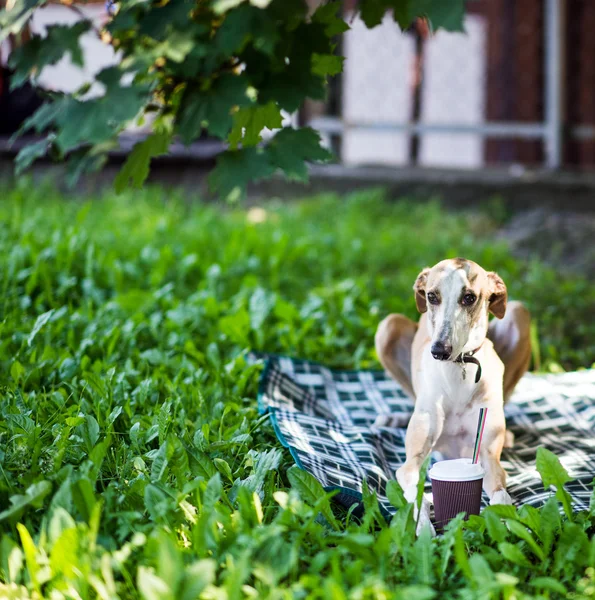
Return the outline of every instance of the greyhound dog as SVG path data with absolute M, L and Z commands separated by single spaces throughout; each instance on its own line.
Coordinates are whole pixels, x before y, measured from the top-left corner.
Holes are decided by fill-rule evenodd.
M 480 406 L 488 408 L 487 418 L 480 454 L 480 461 L 485 471 L 484 488 L 492 504 L 511 504 L 511 499 L 506 490 L 506 475 L 500 463 L 502 447 L 512 445 L 512 437 L 505 428 L 504 405 L 519 380 L 528 369 L 531 353 L 529 312 L 520 302 L 507 302 L 507 289 L 502 279 L 495 272 L 488 272 L 470 260 L 458 258 L 442 261 L 433 267 L 422 270 L 414 283 L 415 299 L 421 317 L 418 324 L 400 314 L 391 314 L 380 323 L 375 338 L 376 351 L 383 366 L 416 401 L 406 434 L 406 461 L 395 473 L 409 503 L 415 501 L 420 468 L 431 450 L 439 451 L 447 458 L 472 457 Z M 429 515 L 430 504 L 425 497 L 419 510 L 418 533 L 424 525 L 433 529 Z M 391 425 L 391 415 L 380 415 L 375 426 Z M 498 318 L 489 323 L 489 312 Z

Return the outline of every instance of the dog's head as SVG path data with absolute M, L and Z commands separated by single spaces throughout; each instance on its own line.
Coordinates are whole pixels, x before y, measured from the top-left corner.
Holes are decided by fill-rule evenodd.
M 503 281 L 495 272 L 487 272 L 477 264 L 466 259 L 456 258 L 442 261 L 433 267 L 424 269 L 418 276 L 414 285 L 416 304 L 421 313 L 428 312 L 428 327 L 432 337 L 431 352 L 436 360 L 454 360 L 463 352 L 470 352 L 481 345 L 486 335 L 488 327 L 488 313 L 492 313 L 498 318 L 503 318 L 506 309 L 507 291 Z

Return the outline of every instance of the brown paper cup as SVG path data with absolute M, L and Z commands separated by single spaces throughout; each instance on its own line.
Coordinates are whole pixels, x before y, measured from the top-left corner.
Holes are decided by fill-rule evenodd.
M 466 514 L 466 518 L 472 514 L 479 514 L 480 510 L 484 472 L 480 465 L 471 465 L 471 459 L 458 459 L 449 461 L 441 461 L 435 464 L 429 473 L 432 485 L 436 529 L 442 531 L 448 522 L 462 512 Z

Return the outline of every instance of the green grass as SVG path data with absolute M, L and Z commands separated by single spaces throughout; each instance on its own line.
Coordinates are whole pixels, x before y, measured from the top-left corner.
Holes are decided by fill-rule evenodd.
M 594 511 L 558 516 L 557 501 L 565 501 L 562 486 L 544 510 L 491 510 L 465 524 L 457 522 L 443 538 L 415 538 L 411 511 L 404 507 L 388 526 L 368 494 L 364 519 L 329 514 L 328 500 L 314 480 L 289 471 L 291 456 L 280 449 L 267 419 L 256 412 L 256 390 L 260 366 L 246 364 L 247 349 L 293 354 L 345 368 L 378 367 L 372 347 L 375 326 L 386 313 L 397 311 L 416 317 L 411 285 L 420 269 L 449 256 L 466 256 L 503 275 L 512 297 L 526 301 L 536 318 L 540 369 L 588 368 L 593 359 L 595 290 L 585 280 L 560 275 L 540 263 L 520 263 L 492 239 L 494 223 L 486 214 L 451 215 L 435 204 L 387 203 L 379 193 L 369 192 L 342 198 L 323 196 L 293 204 L 266 203 L 266 213 L 185 203 L 180 195 L 157 190 L 83 202 L 63 200 L 51 187 L 23 184 L 4 192 L 0 212 L 0 363 L 2 387 L 0 413 L 0 598 L 209 598 L 521 598 L 594 597 L 595 579 Z M 564 479 L 552 457 L 543 456 L 546 481 Z M 402 502 L 395 485 L 395 504 Z

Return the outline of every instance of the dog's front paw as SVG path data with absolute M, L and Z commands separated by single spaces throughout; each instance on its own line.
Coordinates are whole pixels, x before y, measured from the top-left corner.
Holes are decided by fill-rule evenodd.
M 414 511 L 414 516 L 417 520 L 416 534 L 418 537 L 425 528 L 429 528 L 431 536 L 434 537 L 436 536 L 436 532 L 430 518 L 430 504 L 428 500 L 424 497 L 422 500 L 421 508 L 418 511 L 417 507 Z
M 505 489 L 495 490 L 490 501 L 490 505 L 512 505 L 512 500 L 510 496 Z

